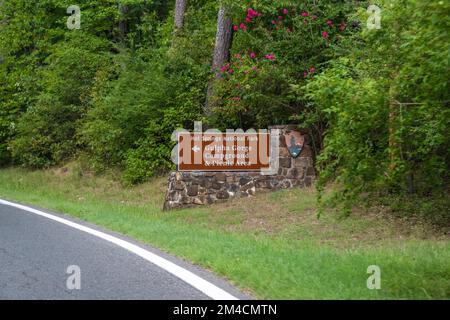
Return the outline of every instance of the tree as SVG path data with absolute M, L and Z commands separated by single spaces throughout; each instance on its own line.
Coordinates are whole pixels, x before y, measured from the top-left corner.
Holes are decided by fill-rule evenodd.
M 125 37 L 128 31 L 128 24 L 126 19 L 126 15 L 129 11 L 129 7 L 126 5 L 119 4 L 119 9 L 121 17 L 120 21 L 119 22 L 119 26 L 120 38 L 123 40 Z
M 188 0 L 176 0 L 175 9 L 175 13 L 174 24 L 175 32 L 177 32 L 183 29 L 184 23 L 184 17 L 186 9 L 187 1 Z
M 212 112 L 211 97 L 213 96 L 214 92 L 213 93 L 214 82 L 220 75 L 219 70 L 225 63 L 229 61 L 233 34 L 232 24 L 232 20 L 227 14 L 227 8 L 222 4 L 220 7 L 218 14 L 217 28 L 214 52 L 212 66 L 212 70 L 215 75 L 214 79 L 209 83 L 208 89 L 207 98 L 205 106 L 204 111 L 205 116 L 211 116 Z

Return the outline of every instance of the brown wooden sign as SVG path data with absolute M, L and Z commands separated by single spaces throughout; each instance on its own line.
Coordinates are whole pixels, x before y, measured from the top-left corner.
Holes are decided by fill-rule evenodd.
M 270 168 L 270 133 L 265 133 L 200 133 L 180 132 L 178 135 L 178 171 L 257 171 Z

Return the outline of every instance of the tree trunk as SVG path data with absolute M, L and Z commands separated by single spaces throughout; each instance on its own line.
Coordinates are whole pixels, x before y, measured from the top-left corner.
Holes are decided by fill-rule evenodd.
M 212 65 L 212 70 L 215 74 L 215 78 L 209 83 L 208 87 L 207 98 L 204 110 L 204 114 L 209 117 L 212 113 L 212 107 L 210 99 L 214 94 L 213 90 L 215 81 L 220 75 L 220 68 L 226 64 L 229 60 L 230 56 L 230 50 L 232 42 L 233 33 L 232 24 L 232 19 L 229 17 L 227 17 L 227 12 L 226 7 L 222 5 L 219 10 L 218 16 L 217 29 L 214 53 Z
M 129 7 L 127 5 L 123 5 L 119 4 L 119 9 L 121 17 L 121 20 L 119 21 L 119 25 L 120 39 L 123 40 L 126 36 L 128 32 L 128 24 L 126 19 L 126 15 L 129 11 Z
M 175 32 L 182 30 L 184 25 L 184 17 L 186 9 L 186 6 L 187 0 L 176 0 L 175 9 L 175 13 L 174 24 Z
M 397 128 L 398 124 L 397 121 L 398 111 L 399 105 L 397 99 L 398 95 L 397 92 L 397 88 L 391 85 L 388 92 L 389 96 L 389 110 L 388 123 L 389 137 L 388 141 L 389 145 L 389 169 L 392 173 L 396 169 L 399 157 L 399 144 L 397 140 Z M 394 73 L 391 77 L 395 79 L 396 75 Z
M 232 30 L 232 22 L 231 18 L 227 17 L 226 7 L 222 6 L 219 11 L 218 18 L 216 38 L 214 54 L 212 66 L 213 70 L 218 77 L 219 73 L 219 70 L 225 63 L 229 61 L 232 38 L 233 33 Z
M 165 21 L 168 15 L 168 1 L 166 0 L 160 0 L 160 1 L 156 3 L 156 10 L 157 16 L 160 21 Z M 146 5 L 147 3 L 147 1 L 149 0 L 145 0 Z M 153 0 L 151 3 L 152 3 L 153 6 Z
M 389 157 L 390 161 L 389 170 L 394 171 L 396 167 L 397 151 L 398 146 L 397 143 L 395 135 L 396 135 L 396 110 L 397 106 L 394 101 L 391 100 L 389 106 Z

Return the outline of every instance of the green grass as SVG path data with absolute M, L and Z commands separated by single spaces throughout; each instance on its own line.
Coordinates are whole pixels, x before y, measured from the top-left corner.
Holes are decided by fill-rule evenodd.
M 206 268 L 227 279 L 238 287 L 260 298 L 283 299 L 425 299 L 433 298 L 448 299 L 450 295 L 450 245 L 448 234 L 438 231 L 423 221 L 412 224 L 406 219 L 393 218 L 381 209 L 373 211 L 356 210 L 355 214 L 345 219 L 330 212 L 317 221 L 313 190 L 293 190 L 260 195 L 252 199 L 242 199 L 210 207 L 168 212 L 161 211 L 166 180 L 161 178 L 133 188 L 124 188 L 110 176 L 97 177 L 85 174 L 76 166 L 65 169 L 32 172 L 14 168 L 0 170 L 0 197 L 35 205 L 65 213 L 143 241 Z M 369 276 L 366 272 L 368 265 L 380 265 L 382 276 L 382 290 L 369 290 L 365 283 Z

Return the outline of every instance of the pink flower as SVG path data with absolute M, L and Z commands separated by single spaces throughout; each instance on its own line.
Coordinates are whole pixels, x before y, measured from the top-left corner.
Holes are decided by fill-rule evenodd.
M 258 13 L 251 8 L 249 8 L 248 11 L 248 17 L 251 18 L 252 18 L 258 15 Z
M 287 15 L 289 12 L 289 10 L 285 8 L 284 10 L 283 8 L 283 14 Z
M 222 73 L 223 72 L 226 72 L 227 71 L 227 67 L 225 66 L 221 68 Z
M 334 23 L 330 20 L 329 20 L 325 23 L 328 24 L 330 26 L 334 25 L 332 24 Z
M 317 20 L 318 17 L 315 15 L 313 15 L 312 18 L 313 20 Z
M 305 78 L 309 75 L 308 74 L 307 72 L 303 72 L 305 73 L 303 74 Z
M 250 8 L 249 8 L 247 12 L 248 12 L 247 17 L 247 18 L 251 19 L 256 17 L 261 16 L 261 13 L 258 12 Z
M 240 59 L 241 57 L 241 55 L 239 54 L 235 54 L 235 58 Z
M 253 52 L 250 53 L 250 58 L 253 59 L 257 58 L 256 57 L 256 54 Z
M 248 16 L 246 19 L 247 24 L 248 23 L 252 22 L 251 21 L 251 20 Z
M 238 29 L 240 28 L 236 25 L 234 25 L 233 29 L 236 31 L 240 30 Z
M 305 17 L 309 16 L 309 13 L 307 12 L 302 12 L 302 16 Z
M 240 29 L 245 30 L 247 30 L 247 26 L 243 23 L 240 24 Z
M 314 68 L 310 68 L 309 72 L 313 73 L 314 72 L 317 70 Z
M 275 56 L 271 54 L 269 54 L 265 56 L 267 58 L 265 59 L 271 60 L 275 60 Z
M 322 37 L 326 39 L 328 39 L 329 36 L 327 32 L 325 31 L 322 32 Z
M 273 19 L 271 22 L 274 26 L 276 23 Z
M 282 16 L 278 16 L 278 20 L 281 20 L 279 21 L 283 20 L 283 17 Z
M 229 69 L 228 71 L 231 75 L 234 71 L 233 69 Z

